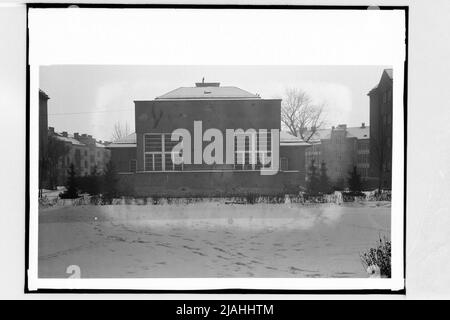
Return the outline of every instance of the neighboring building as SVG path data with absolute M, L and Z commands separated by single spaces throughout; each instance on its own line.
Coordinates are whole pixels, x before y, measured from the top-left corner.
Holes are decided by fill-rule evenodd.
M 74 165 L 77 176 L 83 176 L 91 174 L 95 166 L 96 166 L 98 173 L 102 173 L 105 168 L 106 163 L 110 160 L 110 151 L 106 148 L 107 142 L 97 141 L 90 135 L 75 133 L 71 136 L 66 131 L 59 133 L 55 132 L 53 127 L 49 127 L 48 131 L 50 135 L 65 143 L 68 149 L 67 154 L 59 161 L 57 172 L 58 172 L 57 183 L 59 185 L 63 185 L 66 183 L 68 170 L 69 170 L 72 163 Z
M 310 144 L 303 141 L 302 139 L 292 135 L 289 133 L 282 131 L 280 133 L 280 159 L 279 163 L 280 167 L 280 171 L 284 173 L 300 173 L 302 178 L 303 178 L 302 183 L 298 184 L 302 187 L 305 187 L 304 180 L 306 176 L 305 165 L 305 153 Z
M 43 91 L 39 89 L 39 189 L 46 188 L 48 183 L 45 178 L 47 152 L 48 140 L 48 104 L 49 96 Z
M 208 196 L 256 194 L 278 194 L 284 192 L 297 192 L 304 183 L 305 178 L 304 151 L 309 144 L 298 138 L 282 133 L 280 135 L 280 171 L 272 175 L 260 175 L 261 163 L 249 164 L 249 159 L 252 155 L 246 138 L 244 155 L 236 151 L 237 139 L 235 141 L 235 164 L 207 164 L 203 161 L 194 165 L 194 121 L 202 121 L 201 136 L 207 129 L 216 128 L 223 134 L 223 157 L 226 158 L 226 129 L 258 129 L 280 129 L 281 99 L 263 99 L 259 96 L 236 87 L 221 87 L 219 83 L 206 83 L 202 82 L 193 87 L 182 87 L 149 101 L 135 101 L 135 122 L 136 132 L 107 146 L 111 151 L 111 158 L 116 167 L 122 172 L 120 184 L 123 190 L 138 196 L 149 196 L 157 194 L 179 196 L 199 195 Z M 180 128 L 188 130 L 191 136 L 191 151 L 193 163 L 178 165 L 172 162 L 171 150 L 178 142 L 170 142 L 171 132 Z M 270 156 L 271 139 L 262 140 L 263 136 L 258 134 L 258 140 L 266 143 L 267 156 Z M 202 150 L 211 142 L 202 142 Z M 245 160 L 245 164 L 238 163 L 242 156 Z
M 370 144 L 370 176 L 378 180 L 381 187 L 391 189 L 392 167 L 392 132 L 393 110 L 393 69 L 385 69 L 378 84 L 368 94 L 370 101 L 370 135 L 371 139 Z
M 43 91 L 39 89 L 39 159 L 45 158 L 47 152 L 48 138 L 47 131 L 48 133 L 48 104 L 49 96 Z
M 133 173 L 137 171 L 136 134 L 137 133 L 133 133 L 108 145 L 108 149 L 111 150 L 111 159 L 114 164 L 117 171 L 121 173 Z
M 330 129 L 323 129 L 317 130 L 310 140 L 311 145 L 306 151 L 306 170 L 308 170 L 314 159 L 314 164 L 318 169 L 323 161 L 326 164 L 327 172 L 331 182 L 336 186 L 342 187 L 347 185 L 347 180 L 349 176 L 349 172 L 356 166 L 362 180 L 368 182 L 369 178 L 370 128 L 363 123 L 360 127 L 348 127 L 344 124 L 339 125 Z

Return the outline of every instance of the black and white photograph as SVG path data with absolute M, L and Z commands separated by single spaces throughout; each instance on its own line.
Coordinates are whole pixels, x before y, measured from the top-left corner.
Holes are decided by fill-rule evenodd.
M 449 84 L 450 80 L 450 1 L 394 0 L 253 1 L 229 0 L 206 1 L 96 0 L 66 2 L 9 0 L 0 3 L 0 124 L 2 148 L 0 196 L 0 300 L 42 300 L 52 304 L 42 314 L 103 317 L 109 312 L 125 317 L 139 316 L 184 319 L 288 319 L 310 313 L 324 317 L 386 317 L 395 300 L 450 299 L 450 167 Z M 89 311 L 71 303 L 61 312 L 55 312 L 53 300 L 95 300 Z M 38 312 L 35 302 L 27 308 L 13 308 L 11 314 Z M 118 300 L 141 300 L 143 308 L 136 306 L 122 308 Z M 105 306 L 103 300 L 113 300 L 113 308 Z M 355 302 L 365 305 L 355 312 Z M 414 302 L 410 306 L 427 310 Z
M 109 9 L 72 7 L 68 8 L 33 8 L 29 10 L 30 111 L 29 250 L 28 289 L 191 290 L 404 290 L 404 254 L 405 28 L 403 11 L 372 9 L 357 11 L 336 10 L 202 9 Z
M 279 278 L 391 278 L 392 95 L 394 70 L 388 66 L 225 66 L 43 66 L 40 70 L 39 113 L 39 215 L 38 272 L 40 278 L 65 278 L 69 272 L 84 278 L 151 278 L 232 277 Z

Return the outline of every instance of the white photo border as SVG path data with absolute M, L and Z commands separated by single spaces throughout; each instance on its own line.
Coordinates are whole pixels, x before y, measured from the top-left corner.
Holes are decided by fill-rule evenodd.
M 197 8 L 138 9 L 132 8 L 123 10 L 92 8 L 38 8 L 31 5 L 28 11 L 29 43 L 29 172 L 28 253 L 28 265 L 26 290 L 32 292 L 49 289 L 64 290 L 133 290 L 141 291 L 156 290 L 218 290 L 222 289 L 291 290 L 348 290 L 385 290 L 400 291 L 405 289 L 404 275 L 405 177 L 405 85 L 407 10 L 400 8 L 393 10 L 360 10 L 330 9 L 311 10 L 306 8 L 264 9 L 243 9 L 237 8 L 217 9 Z M 392 277 L 388 279 L 282 278 L 170 278 L 128 279 L 48 279 L 38 278 L 38 161 L 38 110 L 39 66 L 53 64 L 179 65 L 392 65 L 394 74 L 393 99 L 393 140 L 391 230 L 392 248 Z M 306 30 L 313 34 L 306 34 L 306 41 L 311 41 L 308 52 L 299 48 L 286 50 L 276 47 L 281 38 L 286 39 L 294 36 L 291 30 Z M 140 37 L 126 37 L 131 32 L 135 32 L 140 25 L 143 34 L 154 27 L 170 35 L 155 35 L 155 39 L 145 43 L 139 42 Z M 261 48 L 260 35 L 253 42 L 248 42 L 246 33 L 256 30 L 272 41 L 272 45 Z M 205 51 L 199 44 L 203 43 L 206 33 L 220 32 L 208 45 L 209 49 Z M 189 43 L 173 41 L 174 34 L 182 39 L 184 34 L 190 34 Z M 209 26 L 199 36 L 189 32 L 206 24 Z M 244 49 L 238 54 L 230 48 L 229 43 Z M 339 23 L 339 31 L 346 30 L 346 34 L 337 34 L 332 26 Z M 175 21 L 171 30 L 160 26 Z M 228 46 L 227 54 L 220 56 L 213 53 L 222 52 Z M 119 38 L 124 44 L 121 49 L 117 45 Z M 87 47 L 91 51 L 86 55 Z

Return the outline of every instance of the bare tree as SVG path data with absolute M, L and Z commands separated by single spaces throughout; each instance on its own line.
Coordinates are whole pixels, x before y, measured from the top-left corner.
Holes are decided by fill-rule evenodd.
M 112 141 L 115 141 L 123 138 L 129 135 L 130 133 L 128 123 L 125 123 L 125 125 L 123 125 L 119 121 L 115 123 L 113 132 L 112 137 Z
M 300 89 L 291 88 L 286 90 L 286 96 L 282 103 L 281 114 L 281 120 L 285 127 L 289 130 L 292 135 L 302 138 L 306 143 L 310 140 L 317 130 L 321 128 L 325 124 L 324 115 L 324 104 L 314 104 L 311 98 L 307 93 Z

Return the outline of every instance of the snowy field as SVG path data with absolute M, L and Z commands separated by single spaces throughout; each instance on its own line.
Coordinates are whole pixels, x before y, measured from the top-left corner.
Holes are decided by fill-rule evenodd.
M 58 206 L 39 210 L 39 259 L 38 272 L 40 278 L 65 278 L 69 276 L 65 271 L 69 265 L 79 265 L 82 278 L 199 277 L 368 277 L 358 257 L 360 252 L 374 246 L 380 235 L 390 237 L 390 203 L 374 202 L 362 204 L 318 204 L 312 205 L 290 204 L 260 204 L 250 205 L 228 204 L 221 202 L 207 202 L 184 205 L 173 205 Z

